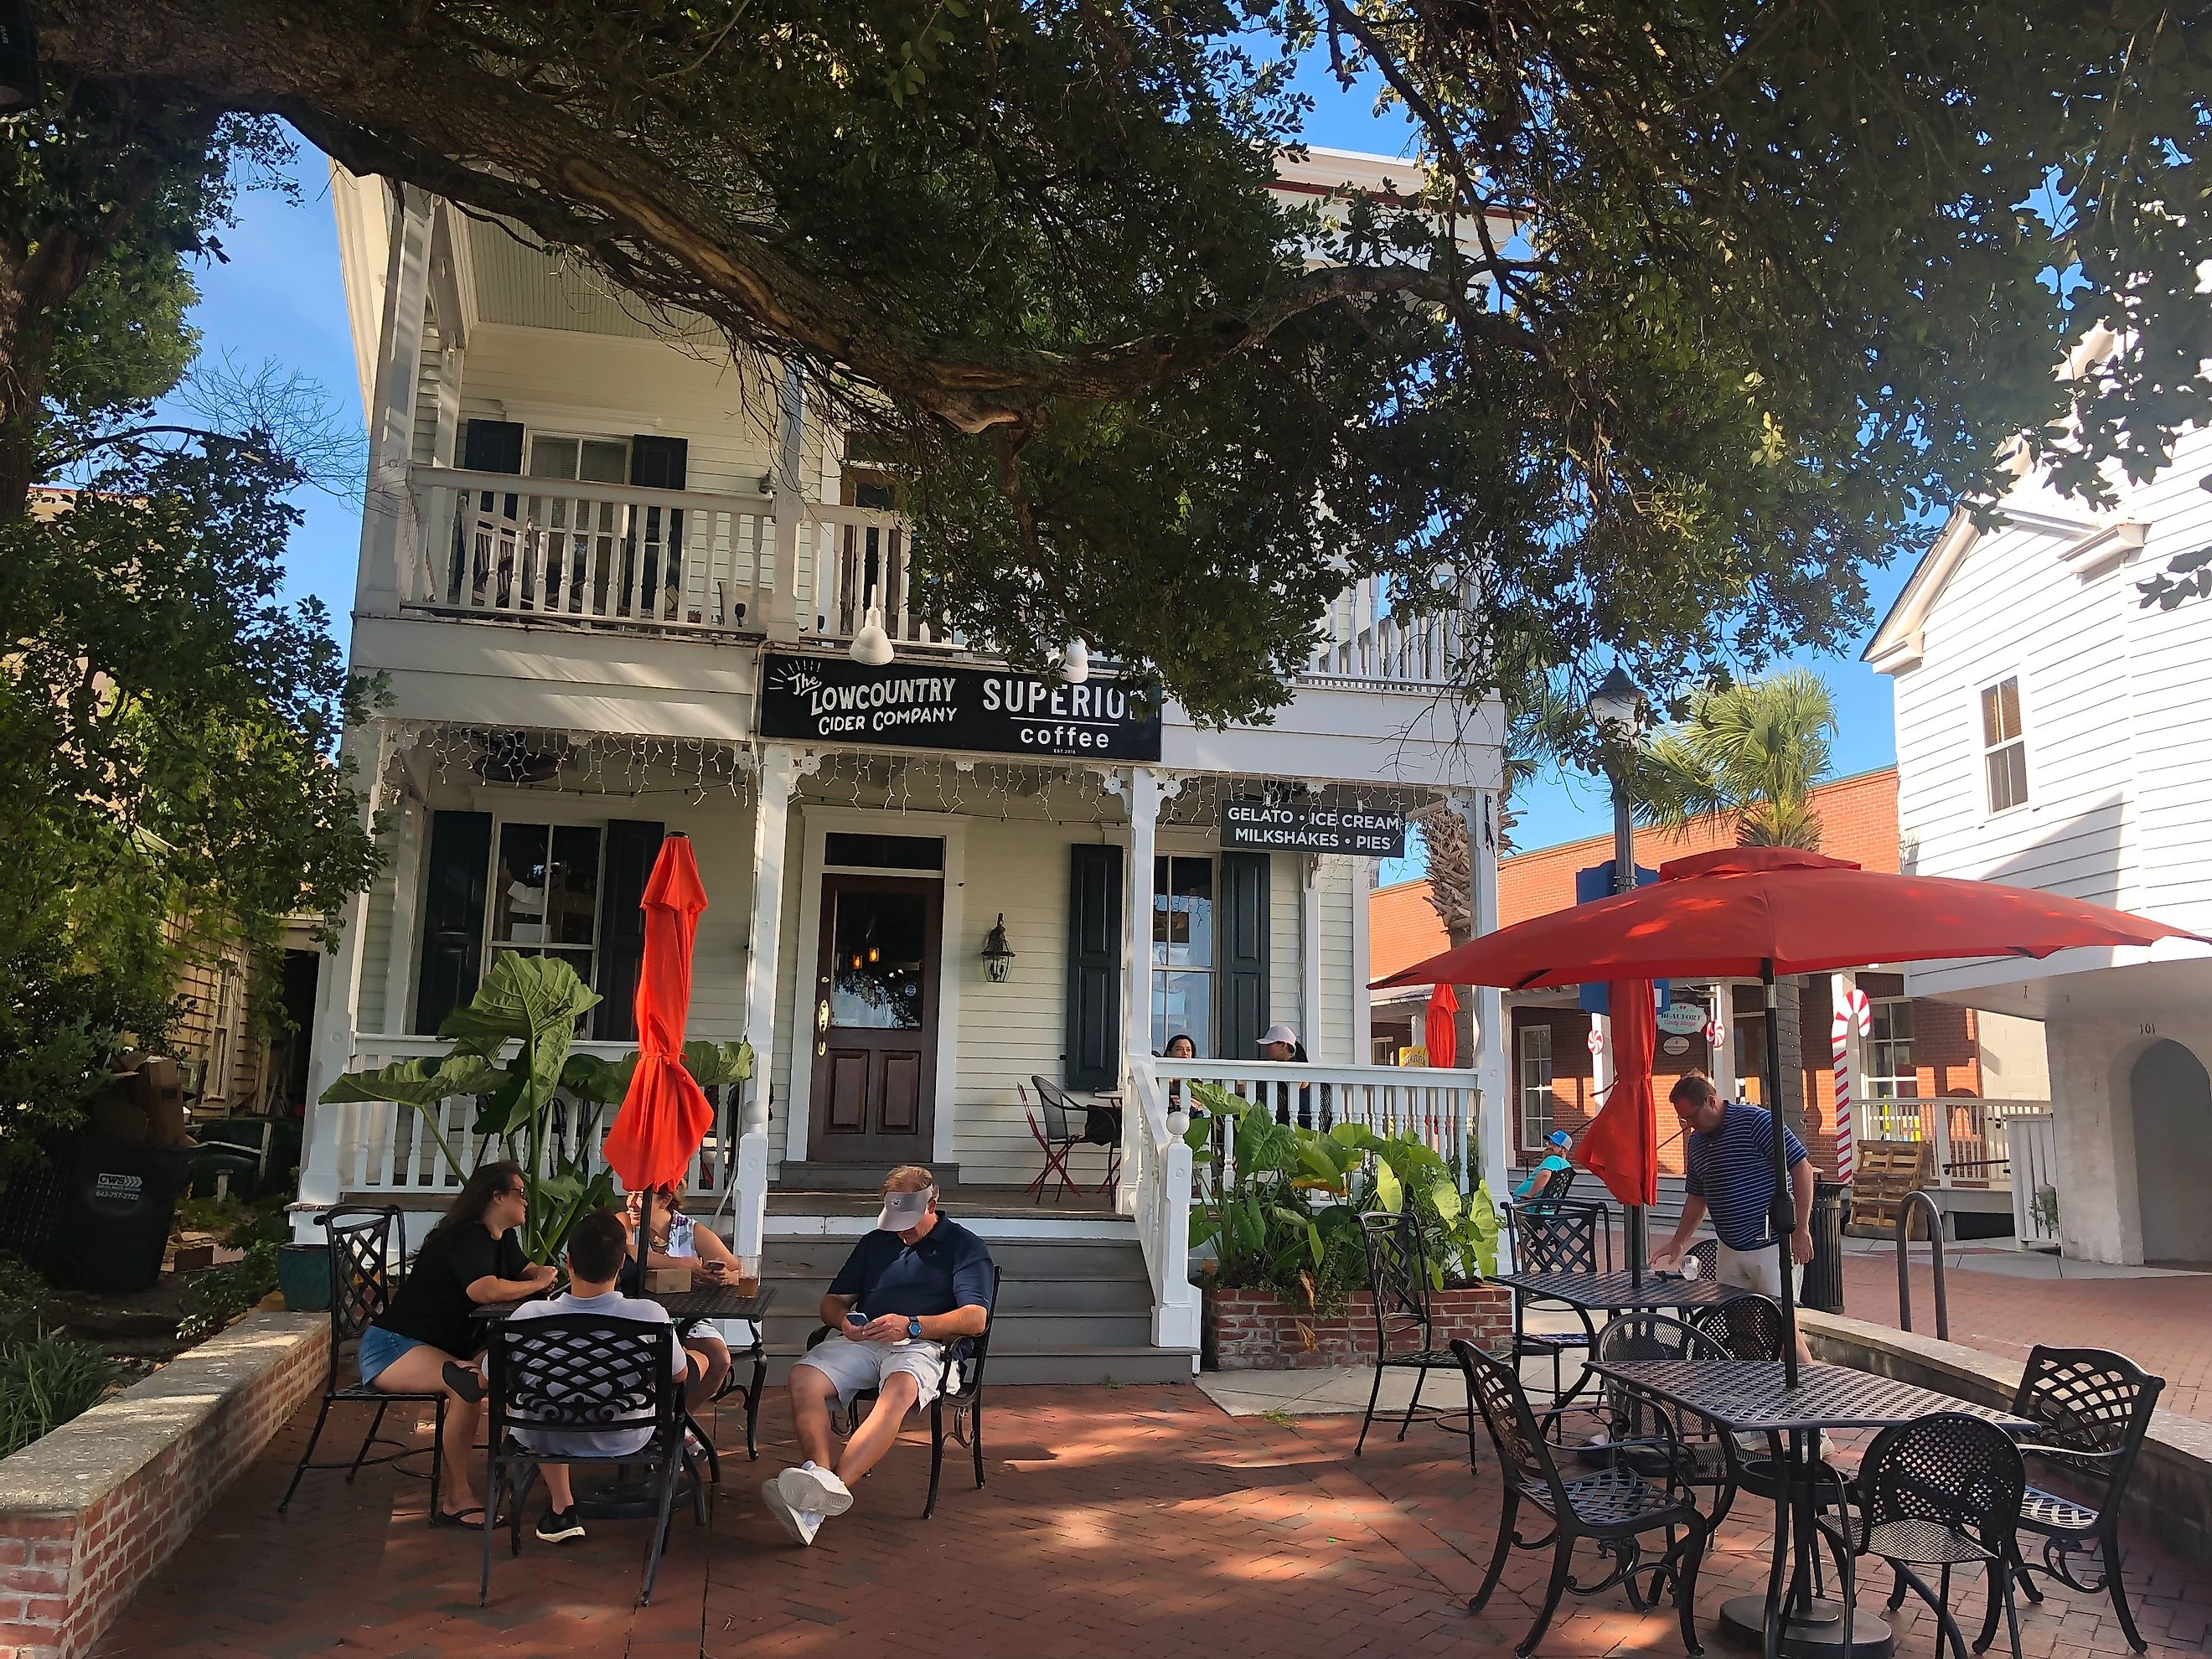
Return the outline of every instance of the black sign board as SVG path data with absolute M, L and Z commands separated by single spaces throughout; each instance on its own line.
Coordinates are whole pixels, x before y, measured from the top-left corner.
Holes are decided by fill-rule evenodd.
M 897 662 L 881 669 L 859 665 L 847 658 L 766 653 L 763 660 L 758 728 L 764 737 L 784 739 L 1129 761 L 1158 761 L 1162 756 L 1162 726 L 1156 696 L 1140 714 L 1138 692 L 1122 683 L 1097 678 L 1077 686 L 1015 671 L 976 669 L 930 662 Z
M 1406 819 L 1401 811 L 1345 804 L 1333 805 L 1319 802 L 1273 802 L 1252 798 L 1224 801 L 1222 807 L 1222 845 L 1230 848 L 1354 854 L 1381 858 L 1402 858 L 1406 854 Z

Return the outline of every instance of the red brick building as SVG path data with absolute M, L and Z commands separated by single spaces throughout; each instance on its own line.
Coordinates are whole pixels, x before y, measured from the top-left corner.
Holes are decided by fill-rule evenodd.
M 1506 997 L 1512 1046 L 1507 1063 L 1515 1151 L 1534 1148 L 1555 1127 L 1577 1133 L 1596 1110 L 1589 1017 L 1578 1010 L 1575 992 L 1517 994 Z M 1874 1002 L 1875 1030 L 1866 1049 L 1869 1092 L 1920 1098 L 1984 1094 L 1981 1013 L 1954 1005 L 1903 997 L 1901 975 L 1862 973 L 1857 983 Z M 1898 870 L 1897 775 L 1893 767 L 1824 783 L 1814 791 L 1825 853 L 1875 870 Z M 1505 926 L 1574 903 L 1576 872 L 1612 857 L 1607 835 L 1512 855 L 1498 864 L 1500 918 Z M 1369 908 L 1371 976 L 1379 978 L 1448 948 L 1424 878 L 1374 890 Z M 1826 975 L 1799 981 L 1808 1146 L 1820 1168 L 1832 1170 L 1832 988 Z M 1636 859 L 1644 867 L 1735 842 L 1734 819 L 1718 817 L 1695 821 L 1679 835 L 1641 827 L 1635 833 Z M 1757 986 L 1733 990 L 1735 1068 L 1747 1098 L 1760 1098 L 1764 1040 Z M 1375 1001 L 1375 1046 L 1378 1060 L 1418 1042 L 1425 988 Z M 1662 1035 L 1655 1078 L 1661 1094 L 1686 1071 L 1716 1069 L 1705 1036 Z M 1680 1173 L 1680 1140 L 1662 1113 L 1662 1170 Z

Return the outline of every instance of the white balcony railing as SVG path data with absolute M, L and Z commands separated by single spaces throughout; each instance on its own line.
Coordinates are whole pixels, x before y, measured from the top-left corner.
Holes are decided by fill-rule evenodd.
M 1996 1100 L 1964 1097 L 1854 1097 L 1851 1102 L 1854 1137 L 1859 1140 L 1924 1141 L 1934 1146 L 1935 1182 L 1944 1188 L 2007 1190 L 2013 1185 L 2012 1151 L 2007 1123 L 2012 1118 L 2050 1114 L 2049 1101 Z
M 1194 1079 L 1217 1083 L 1240 1098 L 1267 1105 L 1279 1119 L 1322 1130 L 1341 1121 L 1358 1124 L 1380 1135 L 1413 1134 L 1444 1158 L 1457 1171 L 1462 1192 L 1480 1178 L 1476 1134 L 1481 1097 L 1471 1071 L 1426 1067 L 1337 1066 L 1290 1063 L 1153 1060 L 1146 1062 L 1166 1096 L 1174 1098 L 1173 1079 Z
M 404 552 L 398 589 L 403 604 L 419 611 L 514 620 L 835 641 L 850 640 L 876 605 L 887 634 L 904 649 L 967 651 L 969 641 L 921 605 L 914 590 L 910 526 L 897 513 L 804 501 L 787 535 L 781 533 L 775 497 L 589 483 L 418 465 L 409 470 L 414 532 Z M 1447 686 L 1462 666 L 1462 623 L 1444 614 L 1404 619 L 1390 613 L 1383 580 L 1370 576 L 1347 587 L 1327 610 L 1305 677 L 1310 683 L 1368 689 Z
M 452 1195 L 461 1185 L 416 1109 L 389 1103 L 362 1102 L 314 1109 L 338 1113 L 338 1190 L 348 1198 Z M 465 1171 L 485 1161 L 526 1155 L 523 1147 L 508 1148 L 495 1136 L 476 1136 L 471 1130 L 477 1103 L 472 1097 L 453 1097 L 439 1103 L 432 1121 Z M 723 1109 L 688 1170 L 687 1186 L 693 1202 L 720 1200 L 730 1178 L 738 1128 L 732 1110 Z M 437 1037 L 365 1035 L 357 1038 L 347 1070 L 365 1072 L 402 1060 L 446 1054 L 451 1044 Z M 544 1150 L 548 1161 L 574 1149 L 595 1113 L 563 1096 L 556 1109 L 553 1139 Z M 602 1146 L 617 1108 L 596 1109 L 596 1122 L 583 1152 L 592 1173 L 605 1168 Z M 617 1060 L 635 1049 L 635 1043 L 580 1042 L 574 1050 Z

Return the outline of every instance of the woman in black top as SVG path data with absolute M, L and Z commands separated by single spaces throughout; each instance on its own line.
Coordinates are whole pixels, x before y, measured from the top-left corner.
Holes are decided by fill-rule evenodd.
M 555 1282 L 555 1267 L 526 1261 L 516 1231 L 526 1217 L 523 1175 L 519 1164 L 505 1160 L 479 1167 L 422 1244 L 388 1307 L 362 1334 L 357 1358 L 363 1382 L 394 1393 L 446 1393 L 449 1397 L 444 1434 L 445 1488 L 436 1523 L 479 1528 L 484 1524 L 482 1506 L 473 1499 L 471 1465 L 481 1392 L 474 1366 L 459 1364 L 459 1356 L 476 1356 L 483 1346 L 473 1310 L 481 1304 L 534 1297 Z M 465 1383 L 459 1389 L 446 1373 L 450 1365 Z

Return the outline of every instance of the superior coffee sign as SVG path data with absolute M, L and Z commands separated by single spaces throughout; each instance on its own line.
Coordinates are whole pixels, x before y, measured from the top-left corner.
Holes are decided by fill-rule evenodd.
M 1120 682 L 1098 679 L 1074 686 L 1030 674 L 927 663 L 873 668 L 839 657 L 809 657 L 771 653 L 764 654 L 759 729 L 769 738 L 1137 761 L 1158 761 L 1161 755 L 1162 727 L 1156 699 L 1140 712 L 1137 691 Z
M 1405 856 L 1406 820 L 1402 812 L 1360 806 L 1243 799 L 1222 804 L 1222 842 L 1224 848 L 1400 858 Z

